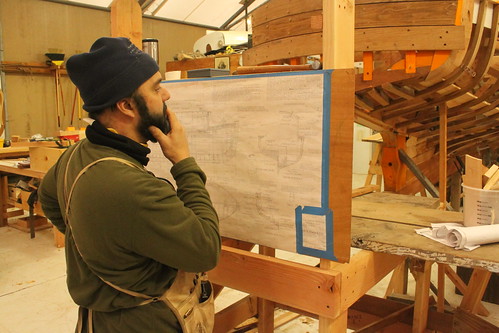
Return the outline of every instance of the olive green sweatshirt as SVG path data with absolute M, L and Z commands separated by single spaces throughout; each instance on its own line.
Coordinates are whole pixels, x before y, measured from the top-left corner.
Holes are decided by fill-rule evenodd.
M 174 332 L 180 329 L 174 316 L 164 303 L 159 302 L 137 307 L 141 300 L 117 291 L 103 282 L 101 278 L 122 288 L 152 296 L 160 296 L 172 283 L 179 268 L 189 272 L 202 272 L 214 268 L 219 256 L 221 244 L 218 226 L 218 218 L 205 187 L 206 177 L 192 157 L 183 160 L 172 167 L 171 173 L 176 182 L 177 190 L 169 183 L 147 172 L 116 161 L 103 161 L 89 168 L 77 183 L 71 200 L 69 217 L 71 229 L 66 226 L 63 218 L 64 200 L 64 174 L 69 156 L 75 147 L 79 145 L 68 167 L 68 191 L 80 170 L 93 161 L 105 157 L 116 157 L 128 160 L 143 168 L 139 162 L 121 151 L 82 140 L 76 145 L 69 148 L 46 174 L 39 189 L 39 198 L 46 216 L 65 236 L 68 289 L 74 301 L 80 306 L 94 310 L 94 332 Z

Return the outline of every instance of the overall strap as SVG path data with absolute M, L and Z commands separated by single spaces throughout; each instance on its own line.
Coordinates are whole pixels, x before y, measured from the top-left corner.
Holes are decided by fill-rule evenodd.
M 113 157 L 108 157 L 102 158 L 92 162 L 84 167 L 78 174 L 75 179 L 71 187 L 67 193 L 67 179 L 69 164 L 75 152 L 79 147 L 77 146 L 71 153 L 71 154 L 66 165 L 66 168 L 64 176 L 64 185 L 65 207 L 65 221 L 67 225 L 71 228 L 69 217 L 69 212 L 70 202 L 76 185 L 78 181 L 81 177 L 88 169 L 97 164 L 102 162 L 109 161 L 114 161 L 133 167 L 142 171 L 146 171 L 143 168 L 127 160 L 121 158 Z M 113 288 L 119 291 L 134 297 L 142 298 L 146 299 L 138 305 L 144 305 L 158 300 L 158 297 L 152 297 L 147 295 L 132 291 L 121 288 L 104 279 L 97 274 L 92 270 L 92 272 L 104 282 Z M 75 246 L 79 253 L 81 258 L 84 260 L 76 242 L 74 235 L 73 236 Z

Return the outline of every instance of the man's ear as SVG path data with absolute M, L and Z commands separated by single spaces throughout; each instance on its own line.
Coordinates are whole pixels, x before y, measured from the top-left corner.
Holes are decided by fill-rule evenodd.
M 117 111 L 122 113 L 127 116 L 131 117 L 135 117 L 136 111 L 135 105 L 131 98 L 124 98 L 116 102 L 116 107 Z

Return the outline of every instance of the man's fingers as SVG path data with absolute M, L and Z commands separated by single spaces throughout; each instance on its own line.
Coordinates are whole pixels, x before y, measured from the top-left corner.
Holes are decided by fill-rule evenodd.
M 162 141 L 162 137 L 164 134 L 158 127 L 154 126 L 150 126 L 148 129 L 155 139 L 159 142 L 161 139 Z

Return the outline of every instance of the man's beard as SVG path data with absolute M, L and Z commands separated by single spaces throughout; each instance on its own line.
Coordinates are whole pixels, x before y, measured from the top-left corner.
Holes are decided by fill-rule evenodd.
M 146 140 L 151 142 L 156 143 L 157 141 L 150 132 L 149 129 L 150 126 L 155 126 L 159 128 L 162 132 L 166 134 L 170 129 L 166 112 L 167 106 L 163 102 L 163 115 L 151 114 L 147 106 L 143 97 L 138 94 L 134 94 L 132 97 L 137 106 L 139 114 L 141 118 L 138 127 L 139 132 Z

